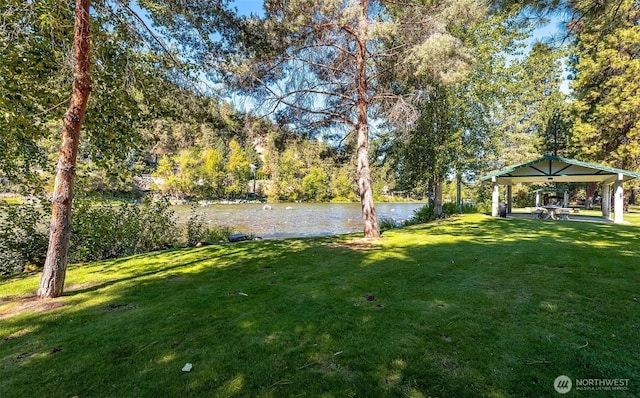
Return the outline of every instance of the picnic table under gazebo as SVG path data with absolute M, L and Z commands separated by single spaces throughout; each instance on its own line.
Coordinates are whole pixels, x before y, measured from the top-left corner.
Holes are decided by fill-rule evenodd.
M 512 205 L 512 185 L 520 183 L 577 183 L 582 182 L 587 183 L 591 182 L 602 183 L 603 188 L 602 199 L 602 217 L 610 218 L 612 209 L 614 214 L 614 223 L 624 223 L 623 212 L 624 189 L 623 182 L 640 177 L 640 173 L 554 156 L 545 156 L 533 161 L 491 173 L 483 177 L 482 180 L 489 180 L 493 182 L 492 205 L 492 215 L 497 217 L 500 213 L 499 186 L 505 185 L 507 194 L 506 209 L 507 213 L 511 213 Z M 611 200 L 611 193 L 613 189 L 613 210 Z M 568 198 L 565 193 L 565 208 Z

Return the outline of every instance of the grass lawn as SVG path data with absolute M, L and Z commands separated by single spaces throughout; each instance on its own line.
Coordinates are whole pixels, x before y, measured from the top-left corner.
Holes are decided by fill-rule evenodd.
M 33 299 L 39 275 L 24 276 L 0 282 L 0 397 L 225 397 L 229 396 L 270 397 L 306 396 L 311 397 L 559 397 L 552 385 L 556 377 L 566 375 L 575 382 L 573 390 L 564 396 L 609 397 L 640 397 L 640 226 L 493 218 L 478 214 L 387 232 L 380 241 L 364 241 L 354 236 L 251 242 L 163 252 L 70 267 L 65 297 L 41 302 Z M 576 379 L 629 379 L 626 391 L 576 391 Z M 180 371 L 186 363 L 194 364 L 190 373 Z

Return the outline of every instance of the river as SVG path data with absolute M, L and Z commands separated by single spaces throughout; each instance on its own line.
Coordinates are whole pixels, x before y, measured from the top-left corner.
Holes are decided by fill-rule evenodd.
M 215 204 L 196 208 L 196 214 L 202 216 L 204 221 L 212 227 L 230 226 L 234 231 L 252 235 L 263 238 L 323 236 L 357 232 L 362 232 L 363 228 L 360 203 L 277 203 L 273 204 L 245 203 L 243 204 Z M 401 222 L 413 216 L 415 210 L 422 207 L 425 203 L 376 203 L 376 210 L 378 219 L 386 218 Z M 187 219 L 192 209 L 188 206 L 174 206 L 178 220 L 183 221 Z

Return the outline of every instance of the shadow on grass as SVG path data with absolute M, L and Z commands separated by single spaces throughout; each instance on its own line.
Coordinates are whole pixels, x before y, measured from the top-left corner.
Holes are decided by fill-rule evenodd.
M 254 242 L 161 253 L 88 265 L 87 274 L 108 278 L 98 285 L 74 291 L 66 299 L 75 305 L 45 313 L 26 313 L 6 320 L 0 342 L 0 388 L 11 396 L 33 396 L 46 389 L 50 396 L 422 396 L 554 396 L 553 380 L 562 373 L 574 378 L 631 378 L 630 390 L 615 396 L 635 396 L 640 390 L 637 287 L 640 282 L 637 227 L 476 218 L 457 219 L 386 232 L 383 240 L 371 242 L 349 237 Z M 188 362 L 194 365 L 190 374 L 179 370 Z M 593 396 L 607 396 L 607 392 L 593 392 Z

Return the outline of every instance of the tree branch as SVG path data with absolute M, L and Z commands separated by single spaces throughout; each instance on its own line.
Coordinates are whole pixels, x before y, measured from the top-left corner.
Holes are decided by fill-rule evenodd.
M 116 2 L 130 14 L 147 32 L 162 49 L 165 54 L 168 55 L 174 64 L 182 74 L 182 68 L 180 63 L 175 57 L 169 50 L 165 44 L 146 23 L 137 13 L 130 8 L 128 4 L 123 3 L 122 0 L 116 0 Z
M 272 95 L 276 102 L 270 113 L 274 112 L 280 104 L 282 104 L 296 110 L 314 115 L 322 115 L 327 116 L 338 119 L 348 125 L 355 126 L 355 125 L 347 116 L 338 113 L 314 109 L 310 108 L 288 101 L 286 98 L 291 96 L 293 94 L 289 93 L 283 95 L 279 95 L 261 80 L 257 79 L 264 88 Z

